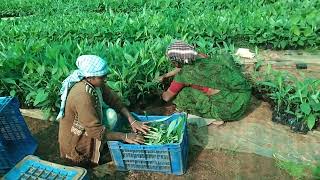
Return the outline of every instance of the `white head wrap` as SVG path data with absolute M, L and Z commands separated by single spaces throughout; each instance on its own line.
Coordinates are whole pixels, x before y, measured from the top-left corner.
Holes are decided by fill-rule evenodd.
M 76 63 L 78 69 L 74 71 L 62 82 L 62 88 L 60 89 L 61 99 L 61 104 L 59 113 L 56 119 L 58 120 L 64 116 L 64 113 L 66 101 L 69 89 L 75 84 L 80 81 L 85 77 L 103 76 L 107 74 L 108 70 L 108 68 L 107 64 L 105 60 L 97 56 L 93 55 L 83 55 L 79 57 L 78 56 Z

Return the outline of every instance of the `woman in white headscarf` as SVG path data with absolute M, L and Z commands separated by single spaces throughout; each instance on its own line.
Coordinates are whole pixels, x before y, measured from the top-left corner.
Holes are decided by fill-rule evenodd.
M 122 104 L 120 99 L 105 83 L 108 70 L 106 61 L 99 57 L 94 55 L 85 55 L 78 57 L 76 64 L 79 69 L 75 71 L 63 81 L 61 92 L 61 105 L 59 114 L 57 118 L 60 122 L 59 131 L 59 137 L 60 153 L 61 157 L 72 161 L 73 163 L 81 165 L 87 165 L 98 164 L 100 157 L 100 153 L 102 149 L 103 145 L 106 140 L 121 140 L 128 143 L 136 143 L 134 144 L 144 143 L 144 139 L 143 136 L 132 133 L 127 133 L 113 132 L 106 130 L 103 122 L 104 114 L 102 110 L 103 103 L 105 103 L 120 113 L 127 118 L 134 132 L 140 131 L 145 134 L 150 130 L 148 126 L 135 120 L 126 107 Z M 117 120 L 113 117 L 107 117 L 107 120 L 113 121 Z M 114 112 L 109 110 L 107 114 Z M 116 123 L 112 122 L 110 124 L 114 125 Z

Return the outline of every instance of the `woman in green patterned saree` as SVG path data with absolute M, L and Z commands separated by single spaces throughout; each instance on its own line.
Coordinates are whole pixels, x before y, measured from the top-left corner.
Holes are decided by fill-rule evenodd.
M 251 97 L 251 89 L 250 85 L 233 60 L 232 56 L 224 54 L 218 54 L 212 57 L 196 52 L 193 47 L 181 41 L 177 41 L 168 47 L 167 55 L 176 68 L 172 71 L 160 77 L 159 80 L 161 81 L 165 78 L 172 76 L 175 76 L 173 81 L 167 91 L 162 94 L 162 99 L 167 102 L 173 99 L 178 109 L 206 118 L 211 118 L 229 121 L 239 120 L 245 113 L 249 106 Z

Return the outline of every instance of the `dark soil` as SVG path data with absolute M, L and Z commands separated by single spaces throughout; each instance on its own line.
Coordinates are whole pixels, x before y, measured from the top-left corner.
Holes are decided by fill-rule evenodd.
M 181 176 L 167 175 L 156 173 L 134 172 L 122 172 L 116 171 L 116 167 L 110 162 L 97 168 L 99 168 L 103 175 L 94 173 L 89 168 L 88 173 L 91 179 L 127 179 L 132 180 L 141 179 L 145 180 L 146 179 L 271 179 L 293 179 L 288 174 L 276 166 L 275 160 L 257 155 L 245 153 L 240 153 L 233 151 L 219 149 L 213 150 L 205 150 L 197 146 L 190 146 L 188 160 L 188 168 L 186 173 Z M 34 136 L 37 140 L 39 145 L 38 149 L 35 154 L 41 158 L 41 159 L 61 164 L 65 164 L 66 163 L 59 158 L 59 147 L 57 142 L 58 136 L 58 123 L 56 122 L 43 121 L 29 118 L 25 118 L 29 128 Z

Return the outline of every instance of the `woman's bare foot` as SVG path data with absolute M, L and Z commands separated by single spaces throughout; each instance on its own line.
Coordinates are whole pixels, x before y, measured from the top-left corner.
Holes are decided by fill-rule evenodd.
M 210 125 L 210 126 L 217 127 L 218 127 L 224 124 L 224 121 L 213 121 Z

